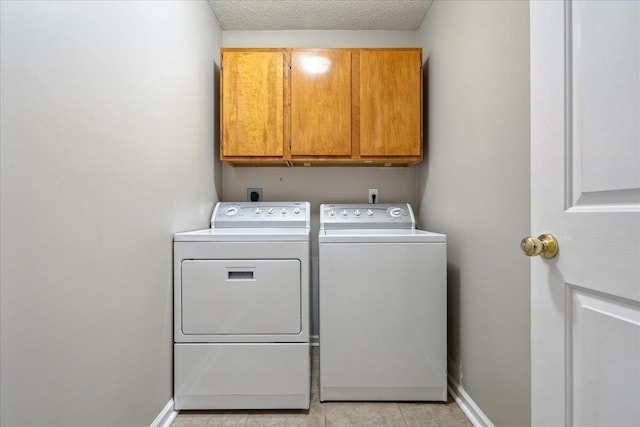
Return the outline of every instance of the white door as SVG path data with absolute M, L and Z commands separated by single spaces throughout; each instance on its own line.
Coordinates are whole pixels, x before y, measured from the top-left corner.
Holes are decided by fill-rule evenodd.
M 559 255 L 554 259 L 533 258 L 531 278 L 532 422 L 533 426 L 640 426 L 640 85 L 640 1 L 531 1 L 531 59 L 532 205 L 531 232 L 535 235 L 547 232 L 555 234 L 559 243 Z

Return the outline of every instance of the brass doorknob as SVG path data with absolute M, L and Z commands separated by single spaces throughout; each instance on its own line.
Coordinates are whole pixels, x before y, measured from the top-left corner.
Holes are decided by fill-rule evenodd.
M 524 253 L 529 256 L 535 256 L 540 255 L 546 259 L 554 258 L 558 252 L 558 243 L 556 238 L 551 234 L 545 233 L 547 234 L 542 234 L 536 238 L 534 237 L 526 237 L 521 240 L 521 248 Z

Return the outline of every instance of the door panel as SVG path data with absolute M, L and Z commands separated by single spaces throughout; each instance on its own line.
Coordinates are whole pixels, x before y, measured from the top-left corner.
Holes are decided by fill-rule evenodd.
M 259 51 L 257 52 L 223 52 L 222 59 L 223 63 L 221 97 L 222 131 L 222 156 L 283 156 L 284 142 L 284 51 L 271 52 Z
M 373 51 L 363 50 L 360 54 L 360 155 L 365 156 L 419 156 L 421 152 L 421 54 L 420 50 L 406 51 Z
M 291 54 L 291 155 L 321 155 L 328 156 L 351 155 L 351 52 L 347 50 L 321 50 L 299 51 L 294 50 Z
M 301 329 L 301 269 L 299 260 L 184 260 L 181 265 L 182 273 L 182 333 L 187 334 L 252 334 L 298 334 Z
M 640 8 L 637 2 L 600 2 L 583 1 L 572 3 L 568 9 L 570 25 L 567 31 L 568 48 L 571 54 L 567 62 L 569 81 L 570 100 L 567 121 L 569 133 L 568 147 L 572 152 L 570 170 L 574 173 L 569 178 L 571 195 L 569 207 L 607 207 L 611 210 L 620 210 L 619 204 L 635 204 L 640 196 L 640 169 L 637 164 L 640 157 L 640 85 L 640 68 L 638 52 L 640 48 Z M 604 25 L 605 21 L 615 25 Z
M 569 406 L 573 408 L 573 424 L 579 426 L 595 425 L 626 426 L 639 425 L 638 396 L 640 396 L 640 360 L 629 355 L 640 355 L 640 307 L 634 303 L 568 285 L 567 306 L 568 318 L 572 319 L 571 325 L 568 331 L 569 352 L 568 357 L 568 388 Z
M 532 258 L 531 295 L 532 390 L 532 424 L 549 426 L 570 425 L 640 425 L 639 406 L 625 403 L 640 401 L 640 392 L 638 371 L 640 326 L 640 153 L 638 96 L 640 87 L 639 59 L 640 55 L 640 2 L 574 2 L 540 1 L 531 3 L 531 152 L 532 234 L 554 233 L 559 241 L 559 255 L 551 260 Z

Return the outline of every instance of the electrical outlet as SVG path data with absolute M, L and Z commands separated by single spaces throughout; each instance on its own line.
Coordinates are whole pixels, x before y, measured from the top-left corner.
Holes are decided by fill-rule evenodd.
M 247 201 L 252 202 L 259 202 L 263 201 L 263 192 L 262 188 L 247 188 Z
M 369 189 L 368 192 L 368 203 L 379 203 L 378 194 L 378 189 Z

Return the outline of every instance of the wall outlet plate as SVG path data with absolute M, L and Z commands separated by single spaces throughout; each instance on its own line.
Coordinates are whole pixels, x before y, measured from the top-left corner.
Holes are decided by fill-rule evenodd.
M 247 188 L 247 201 L 252 202 L 259 202 L 263 201 L 263 189 L 261 188 Z
M 378 189 L 369 189 L 368 192 L 368 203 L 379 203 L 378 194 Z

